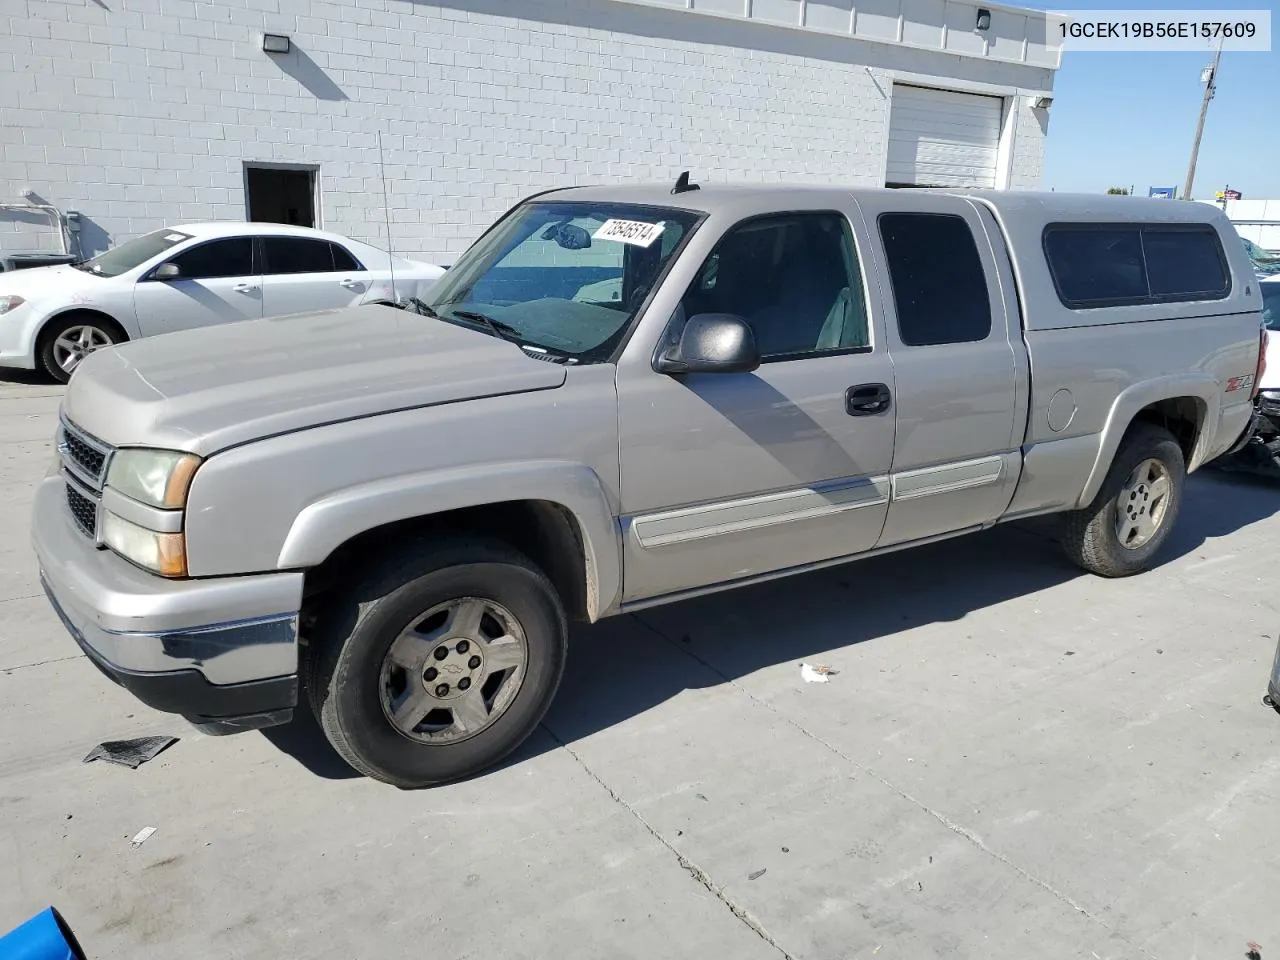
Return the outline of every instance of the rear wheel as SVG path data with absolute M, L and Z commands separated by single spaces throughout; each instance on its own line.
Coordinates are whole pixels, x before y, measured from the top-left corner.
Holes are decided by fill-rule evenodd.
M 1140 424 L 1132 428 L 1122 442 L 1101 489 L 1089 506 L 1066 516 L 1063 545 L 1069 557 L 1086 570 L 1107 577 L 1125 577 L 1146 570 L 1171 533 L 1181 507 L 1186 468 L 1181 447 L 1167 430 L 1150 424 Z
M 401 787 L 421 787 L 466 777 L 493 765 L 521 743 L 542 719 L 558 687 L 567 651 L 567 619 L 557 594 L 544 574 L 520 553 L 494 540 L 463 539 L 437 544 L 374 572 L 331 603 L 318 619 L 318 632 L 308 653 L 307 689 L 314 712 L 334 748 L 356 771 Z
M 81 361 L 92 352 L 120 342 L 126 339 L 122 331 L 112 321 L 94 314 L 68 314 L 52 320 L 41 333 L 38 361 L 41 368 L 58 382 L 66 383 Z

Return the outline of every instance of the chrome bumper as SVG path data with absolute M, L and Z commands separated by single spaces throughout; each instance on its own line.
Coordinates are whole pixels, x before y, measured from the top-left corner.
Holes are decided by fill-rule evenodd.
M 68 631 L 102 671 L 152 705 L 199 721 L 293 707 L 279 701 L 297 696 L 297 623 L 304 577 L 298 572 L 196 580 L 169 580 L 147 573 L 94 543 L 73 525 L 66 503 L 64 481 L 55 476 L 44 479 L 36 493 L 31 533 L 45 590 Z

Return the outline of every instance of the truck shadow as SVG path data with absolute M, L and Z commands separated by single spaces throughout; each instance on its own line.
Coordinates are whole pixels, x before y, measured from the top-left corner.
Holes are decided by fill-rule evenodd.
M 1089 575 L 1072 566 L 1059 548 L 1055 518 L 1042 518 L 821 571 L 644 611 L 576 630 L 566 675 L 544 726 L 552 736 L 533 738 L 512 762 L 533 756 L 558 743 L 570 743 L 635 717 L 683 691 L 735 681 L 767 666 L 800 661 L 869 641 L 889 642 L 900 631 L 929 623 L 957 623 L 969 613 Z M 1192 553 L 1203 545 L 1280 512 L 1280 484 L 1207 470 L 1190 478 L 1179 524 L 1161 558 L 1162 567 Z
M 770 665 L 801 660 L 873 640 L 890 643 L 897 632 L 924 624 L 957 622 L 971 612 L 1087 576 L 1068 562 L 1057 544 L 1053 517 L 998 527 L 987 532 L 623 616 L 574 628 L 568 667 L 559 692 L 542 728 L 503 765 L 517 764 L 633 718 L 685 691 L 731 682 Z M 1280 512 L 1280 485 L 1245 476 L 1207 471 L 1190 478 L 1178 527 L 1161 559 L 1169 564 L 1211 541 Z M 330 748 L 306 707 L 300 704 L 294 724 L 263 732 L 276 746 L 318 776 L 334 780 L 355 775 Z

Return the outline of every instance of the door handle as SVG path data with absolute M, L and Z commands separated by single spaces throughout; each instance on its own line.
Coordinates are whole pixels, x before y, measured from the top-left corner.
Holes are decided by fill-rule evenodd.
M 340 286 L 349 289 L 360 287 L 359 281 L 348 279 L 344 279 L 340 281 Z
M 845 403 L 846 413 L 851 416 L 869 416 L 883 413 L 891 408 L 891 394 L 889 388 L 883 382 L 853 386 L 847 389 L 845 395 Z
M 232 291 L 242 293 L 250 293 L 255 291 L 258 289 L 256 285 L 248 283 L 241 283 L 233 286 Z

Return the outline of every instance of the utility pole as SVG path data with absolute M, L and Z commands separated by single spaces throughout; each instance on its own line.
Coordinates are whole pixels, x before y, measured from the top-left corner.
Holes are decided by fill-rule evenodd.
M 1209 103 L 1215 93 L 1218 68 L 1221 56 L 1224 37 L 1220 37 L 1219 42 L 1212 65 L 1207 69 L 1207 77 L 1202 77 L 1206 81 L 1205 89 L 1195 134 L 1183 194 L 1183 200 L 1190 200 L 1195 176 L 1196 165 Z

